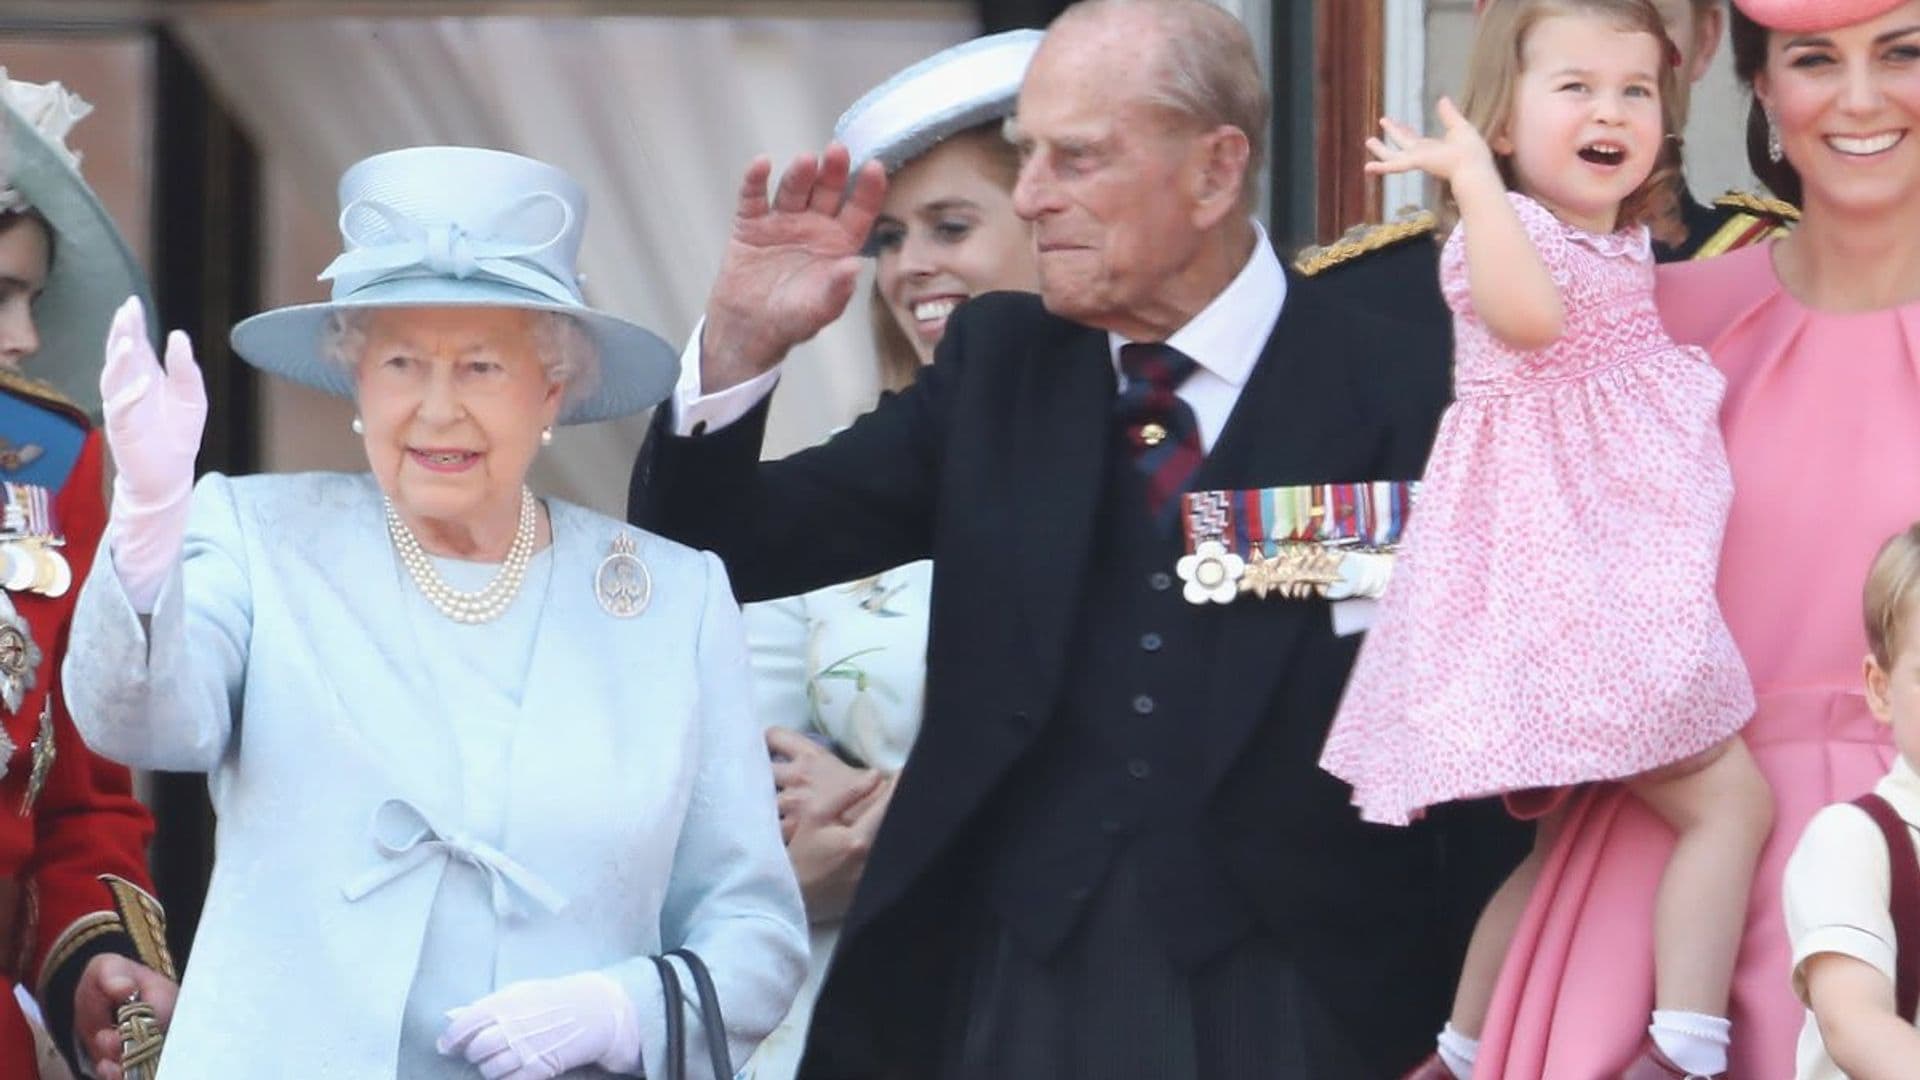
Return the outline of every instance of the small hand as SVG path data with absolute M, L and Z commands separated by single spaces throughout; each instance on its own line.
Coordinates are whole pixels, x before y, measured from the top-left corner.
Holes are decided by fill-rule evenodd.
M 1463 173 L 1483 169 L 1494 172 L 1493 155 L 1484 139 L 1447 97 L 1438 102 L 1437 112 L 1444 129 L 1443 137 L 1437 139 L 1425 136 L 1391 118 L 1381 117 L 1380 124 L 1386 138 L 1368 138 L 1366 147 L 1376 160 L 1366 163 L 1365 171 L 1373 176 L 1419 170 L 1444 181 L 1453 182 Z
M 788 853 L 802 892 L 808 917 L 812 922 L 844 917 L 866 866 L 869 853 L 894 791 L 894 782 L 888 779 L 857 799 L 839 820 L 801 825 L 788 842 Z
M 785 840 L 792 840 L 793 830 L 802 826 L 842 822 L 848 811 L 878 785 L 883 776 L 876 770 L 861 770 L 848 765 L 823 746 L 796 731 L 777 727 L 768 729 L 765 736 L 770 754 L 777 758 L 772 768 L 778 793 L 776 800 Z
M 758 157 L 749 165 L 741 185 L 733 225 L 720 270 L 709 296 L 702 342 L 702 391 L 711 394 L 772 368 L 791 347 L 813 336 L 844 312 L 861 269 L 860 254 L 880 208 L 887 183 L 881 164 L 868 161 L 854 176 L 849 192 L 850 158 L 845 147 L 835 143 L 818 156 L 802 153 L 791 162 L 769 201 L 770 160 Z
M 74 1035 L 91 1056 L 95 1074 L 101 1080 L 121 1080 L 123 1073 L 120 1064 L 123 1049 L 115 1011 L 135 993 L 154 1010 L 156 1022 L 164 1030 L 170 1022 L 178 991 L 176 983 L 145 965 L 122 955 L 103 953 L 90 958 L 76 986 L 74 1005 Z

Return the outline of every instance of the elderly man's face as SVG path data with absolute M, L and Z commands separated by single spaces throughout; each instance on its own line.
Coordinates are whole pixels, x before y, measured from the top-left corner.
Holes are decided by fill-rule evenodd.
M 356 368 L 357 397 L 371 471 L 407 524 L 472 529 L 517 517 L 521 485 L 539 448 L 541 430 L 555 421 L 562 403 L 563 387 L 548 380 L 532 336 L 532 313 L 508 308 L 414 308 L 379 311 L 367 323 L 364 348 Z
M 1172 279 L 1193 260 L 1205 230 L 1219 215 L 1200 209 L 1205 133 L 1181 117 L 1141 99 L 1137 91 L 1147 59 L 1137 28 L 1113 18 L 1102 23 L 1054 29 L 1029 68 L 1010 130 L 1024 157 L 1014 197 L 1015 213 L 1032 222 L 1043 298 L 1050 312 L 1137 339 L 1160 339 L 1190 316 L 1169 293 Z

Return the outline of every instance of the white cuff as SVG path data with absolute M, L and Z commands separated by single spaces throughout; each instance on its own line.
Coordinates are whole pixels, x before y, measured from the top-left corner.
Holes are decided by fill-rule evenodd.
M 697 323 L 681 356 L 681 373 L 673 395 L 674 433 L 683 437 L 715 431 L 736 422 L 770 394 L 778 381 L 779 366 L 724 390 L 708 395 L 701 393 L 701 358 L 700 345 L 704 328 L 704 318 Z

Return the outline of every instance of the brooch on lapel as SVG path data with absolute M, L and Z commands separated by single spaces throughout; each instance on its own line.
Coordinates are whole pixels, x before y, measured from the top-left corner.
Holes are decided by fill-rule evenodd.
M 58 548 L 65 543 L 58 531 L 52 510 L 52 498 L 47 489 L 39 485 L 7 482 L 3 486 L 5 505 L 0 521 L 0 587 L 16 592 L 25 591 L 52 597 L 63 595 L 72 585 L 72 570 Z
M 636 553 L 636 546 L 630 534 L 622 530 L 613 540 L 608 554 L 599 565 L 594 580 L 596 599 L 604 611 L 617 618 L 631 618 L 643 613 L 650 603 L 652 587 L 650 572 Z
M 1345 599 L 1382 596 L 1391 577 L 1394 553 L 1418 487 L 1415 482 L 1381 481 L 1340 484 L 1297 485 L 1273 488 L 1190 492 L 1182 495 L 1181 519 L 1187 552 L 1174 567 L 1184 584 L 1183 596 L 1190 604 L 1228 603 L 1249 592 L 1257 597 Z

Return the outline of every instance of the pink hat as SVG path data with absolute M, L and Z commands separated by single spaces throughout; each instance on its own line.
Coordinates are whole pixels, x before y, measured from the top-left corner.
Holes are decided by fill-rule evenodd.
M 1899 6 L 1904 0 L 1733 0 L 1737 7 L 1755 22 L 1771 30 L 1787 32 L 1811 32 L 1829 30 L 1862 22 L 1882 15 Z

